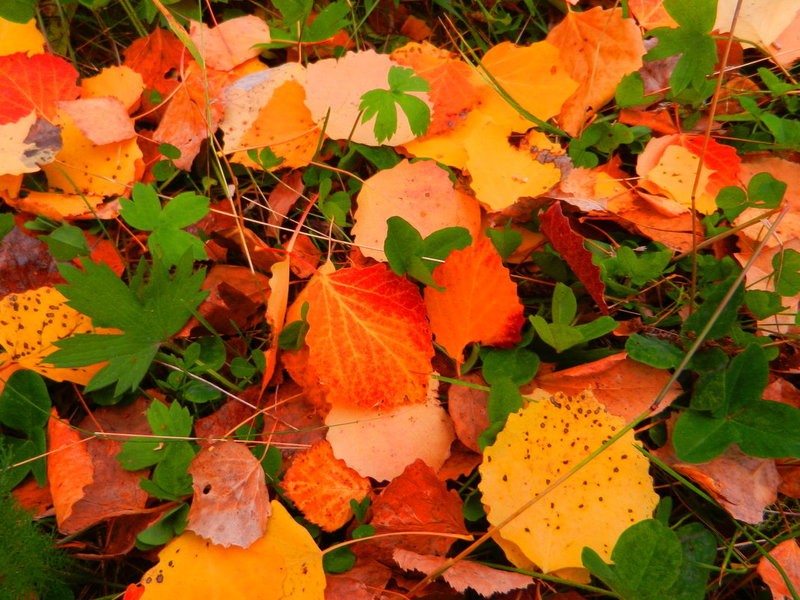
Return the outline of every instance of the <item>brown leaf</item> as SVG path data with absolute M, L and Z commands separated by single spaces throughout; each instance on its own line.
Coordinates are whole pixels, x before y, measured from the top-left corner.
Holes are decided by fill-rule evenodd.
M 377 561 L 369 559 L 358 559 L 354 567 L 345 573 L 333 575 L 326 574 L 327 584 L 325 590 L 325 600 L 376 600 L 384 598 L 383 593 L 393 573 L 390 569 Z
M 452 382 L 448 391 L 448 408 L 458 439 L 468 448 L 477 452 L 481 450 L 478 444 L 478 438 L 482 432 L 486 430 L 490 424 L 487 407 L 488 399 L 488 392 Z M 486 383 L 481 376 L 475 373 L 470 373 L 460 378 L 464 382 L 486 386 Z
M 247 548 L 264 535 L 270 515 L 270 506 L 263 468 L 246 446 L 230 441 L 223 441 L 201 450 L 193 460 L 188 470 L 193 478 L 194 497 L 188 516 L 187 528 L 215 544 L 226 548 L 232 546 Z

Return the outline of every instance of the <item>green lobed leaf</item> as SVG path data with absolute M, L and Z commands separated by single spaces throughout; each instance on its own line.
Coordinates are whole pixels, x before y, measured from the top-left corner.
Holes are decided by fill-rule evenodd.
M 79 228 L 68 224 L 64 224 L 54 230 L 48 235 L 38 237 L 47 245 L 51 255 L 57 260 L 62 261 L 68 261 L 81 256 L 87 256 L 91 253 L 83 231 Z
M 773 276 L 775 280 L 775 291 L 782 296 L 790 297 L 800 293 L 800 252 L 792 249 L 787 249 L 775 254 L 772 259 L 772 264 L 774 271 Z
M 424 134 L 430 124 L 430 110 L 426 103 L 419 98 L 408 93 L 411 92 L 425 92 L 430 90 L 428 82 L 416 75 L 413 69 L 402 67 L 394 66 L 389 69 L 388 78 L 389 90 L 381 89 L 369 90 L 362 95 L 358 110 L 363 111 L 361 122 L 366 123 L 375 117 L 374 132 L 377 142 L 382 142 L 391 138 L 397 130 L 397 105 L 401 108 L 406 116 L 413 133 L 418 136 Z

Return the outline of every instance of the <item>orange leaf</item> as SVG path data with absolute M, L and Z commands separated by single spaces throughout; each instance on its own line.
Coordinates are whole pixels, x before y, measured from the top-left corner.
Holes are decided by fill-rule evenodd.
M 85 443 L 83 443 L 79 432 L 60 419 L 54 407 L 52 416 L 48 423 L 48 448 L 51 453 L 47 462 L 48 478 L 59 528 L 69 519 L 74 505 L 84 497 L 84 489 L 93 482 L 93 465 Z
M 463 250 L 454 250 L 448 257 L 433 273 L 434 282 L 445 290 L 439 291 L 431 287 L 425 288 L 425 303 L 436 340 L 459 364 L 463 361 L 463 348 L 472 342 L 503 347 L 510 346 L 519 341 L 524 320 L 523 307 L 519 301 L 516 288 L 489 238 L 483 238 Z
M 800 547 L 796 539 L 787 539 L 779 544 L 768 553 L 778 563 L 786 574 L 795 591 L 790 591 L 782 575 L 767 557 L 762 557 L 758 564 L 757 571 L 761 578 L 769 587 L 772 593 L 773 600 L 783 600 L 795 596 L 800 587 Z
M 574 396 L 585 390 L 590 390 L 611 414 L 621 417 L 628 423 L 649 407 L 671 376 L 667 371 L 649 366 L 629 358 L 624 351 L 601 359 L 574 367 L 537 376 L 535 380 L 535 385 L 552 393 L 561 392 L 567 395 Z M 659 406 L 659 411 L 665 409 L 682 391 L 676 383 Z
M 349 501 L 361 502 L 371 492 L 371 485 L 369 480 L 361 476 L 343 461 L 335 457 L 330 444 L 325 440 L 321 440 L 293 460 L 282 481 L 281 485 L 289 499 L 300 509 L 308 520 L 320 526 L 323 530 L 332 532 L 346 524 L 353 516 Z
M 165 29 L 158 28 L 146 37 L 135 39 L 125 51 L 125 65 L 141 74 L 146 91 L 142 97 L 142 108 L 144 112 L 149 112 L 162 102 L 168 99 L 173 91 L 179 84 L 179 80 L 171 74 L 181 68 L 186 51 L 180 41 L 173 35 Z M 160 98 L 155 102 L 150 99 L 150 91 L 155 91 Z M 157 115 L 164 113 L 162 108 Z
M 454 188 L 447 172 L 432 161 L 419 161 L 412 163 L 405 159 L 393 167 L 380 171 L 365 181 L 358 196 L 358 206 L 354 214 L 354 224 L 352 234 L 363 255 L 383 261 L 387 259 L 383 251 L 387 230 L 387 218 L 398 215 L 415 227 L 422 237 L 426 237 L 435 231 L 447 227 L 465 227 L 475 237 L 480 233 L 481 217 L 479 205 L 474 198 Z
M 607 10 L 597 7 L 584 12 L 569 11 L 565 19 L 550 31 L 546 39 L 561 50 L 560 56 L 572 78 L 582 84 L 567 100 L 562 107 L 559 120 L 561 127 L 571 135 L 578 135 L 585 122 L 613 98 L 618 85 L 624 76 L 641 68 L 645 50 L 640 31 L 633 19 L 623 18 L 621 7 Z
M 76 99 L 81 91 L 76 84 L 78 73 L 70 63 L 58 57 L 48 54 L 38 54 L 28 58 L 24 53 L 18 53 L 0 57 L 0 89 L 4 90 L 0 102 L 0 125 L 17 121 L 35 110 L 38 115 L 52 121 L 55 116 L 58 101 Z
M 308 365 L 319 379 L 319 387 L 325 391 L 328 403 L 387 408 L 406 403 L 421 403 L 425 400 L 433 350 L 423 302 L 415 285 L 391 272 L 383 263 L 366 268 L 345 268 L 331 274 L 314 276 L 307 286 L 309 308 L 307 319 L 310 328 L 306 337 L 309 353 Z
M 124 65 L 104 68 L 95 76 L 82 79 L 81 84 L 81 97 L 86 98 L 112 97 L 118 99 L 129 113 L 139 107 L 144 85 L 143 76 L 129 67 Z
M 271 512 L 263 468 L 258 460 L 244 445 L 229 441 L 223 441 L 202 449 L 191 462 L 188 471 L 192 476 L 194 495 L 188 518 L 187 529 L 196 533 L 212 543 L 226 548 L 232 546 L 247 548 L 264 535 Z
M 253 15 L 246 15 L 227 20 L 212 28 L 202 23 L 191 21 L 189 32 L 189 36 L 196 45 L 208 67 L 223 71 L 228 71 L 247 60 L 260 55 L 260 49 L 254 46 L 258 44 L 265 44 L 270 42 L 270 35 L 269 28 L 263 20 Z

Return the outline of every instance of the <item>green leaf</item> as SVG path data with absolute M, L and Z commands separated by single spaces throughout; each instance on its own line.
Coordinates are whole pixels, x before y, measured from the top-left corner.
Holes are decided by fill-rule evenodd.
M 413 133 L 418 136 L 424 134 L 430 123 L 430 110 L 427 104 L 419 98 L 408 93 L 413 92 L 424 92 L 429 91 L 429 84 L 423 79 L 415 74 L 414 69 L 394 66 L 389 69 L 388 78 L 389 89 L 376 89 L 367 91 L 362 95 L 359 110 L 363 112 L 361 123 L 365 123 L 375 117 L 374 133 L 378 142 L 386 141 L 394 135 L 397 129 L 397 104 L 403 110 Z
M 195 455 L 195 451 L 190 443 L 185 441 L 166 442 L 162 457 L 154 469 L 150 480 L 144 479 L 140 481 L 140 486 L 151 495 L 159 499 L 179 501 L 184 497 L 192 494 L 192 477 L 187 471 L 189 466 Z
M 503 261 L 507 260 L 522 243 L 522 234 L 518 231 L 510 229 L 511 221 L 508 221 L 503 229 L 488 228 L 484 231 L 493 244 L 498 253 L 501 257 Z
M 761 398 L 768 382 L 769 370 L 768 360 L 762 347 L 755 344 L 751 344 L 731 361 L 726 373 L 725 378 L 728 411 L 732 411 L 747 404 L 758 402 Z
M 570 325 L 577 313 L 577 302 L 573 291 L 567 286 L 560 282 L 557 282 L 554 291 L 552 299 L 552 311 L 553 323 L 557 325 Z
M 732 443 L 739 441 L 734 427 L 725 418 L 714 418 L 704 413 L 692 410 L 682 412 L 676 422 L 672 436 L 672 441 L 678 458 L 682 461 L 692 463 L 700 463 L 709 461 L 718 456 Z
M 663 340 L 656 338 L 633 333 L 626 341 L 625 348 L 631 358 L 637 361 L 659 369 L 669 369 L 677 367 L 683 357 L 683 352 L 675 346 Z
M 737 441 L 741 450 L 748 455 L 761 458 L 800 458 L 800 410 L 788 404 L 772 401 L 762 400 L 748 405 L 734 417 L 733 424 L 737 433 Z
M 703 302 L 698 309 L 686 318 L 683 327 L 683 332 L 699 333 L 719 310 L 719 316 L 707 336 L 706 340 L 715 340 L 729 334 L 736 320 L 738 311 L 744 299 L 744 286 L 740 284 L 727 305 L 722 308 L 721 303 L 736 278 L 735 273 L 717 284 L 706 286 L 701 295 Z
M 523 405 L 523 399 L 519 390 L 519 386 L 508 378 L 500 378 L 493 383 L 490 389 L 487 405 L 487 409 L 490 422 L 490 427 L 479 436 L 479 447 L 484 448 L 493 444 L 497 435 L 503 428 L 509 415 L 519 410 Z
M 481 359 L 483 364 L 482 371 L 483 377 L 490 385 L 503 379 L 507 379 L 518 386 L 525 385 L 534 377 L 539 368 L 540 358 L 533 352 L 524 348 L 502 349 L 483 347 L 480 352 Z
M 644 97 L 644 82 L 639 72 L 633 72 L 623 78 L 621 82 L 619 83 L 615 92 L 615 100 L 617 105 L 621 108 L 627 108 L 646 105 L 658 100 L 658 94 L 652 94 Z
M 20 370 L 13 373 L 7 380 L 0 396 L 0 424 L 30 435 L 34 430 L 43 428 L 49 419 L 51 403 L 47 388 L 42 377 L 33 371 Z
M 139 533 L 136 538 L 136 545 L 139 550 L 148 550 L 158 546 L 164 545 L 177 535 L 183 532 L 188 522 L 187 518 L 189 510 L 189 505 L 182 502 L 181 504 L 166 511 L 162 517 L 154 524 Z
M 283 22 L 288 25 L 303 24 L 310 14 L 313 7 L 313 0 L 273 0 L 273 4 L 281 13 Z
M 711 571 L 708 566 L 713 564 L 717 552 L 715 536 L 699 523 L 690 523 L 677 528 L 676 534 L 680 540 L 685 561 L 678 578 L 669 594 L 670 598 L 676 600 L 702 600 L 706 597 L 705 588 Z
M 88 256 L 90 252 L 86 239 L 81 229 L 72 225 L 64 224 L 59 227 L 46 236 L 39 236 L 39 239 L 46 243 L 52 256 L 57 260 L 62 261 L 68 261 L 80 256 Z
M 772 264 L 774 271 L 773 276 L 775 280 L 775 291 L 782 296 L 790 297 L 800 293 L 800 252 L 792 249 L 787 249 L 774 255 L 772 259 Z
M 664 0 L 663 5 L 666 10 L 680 26 L 682 28 L 697 32 L 710 33 L 714 27 L 717 11 L 717 0 Z
M 68 264 L 60 265 L 59 270 L 68 283 L 57 288 L 67 298 L 69 306 L 90 317 L 96 326 L 121 329 L 123 334 L 80 334 L 55 343 L 59 349 L 47 358 L 58 367 L 81 367 L 109 360 L 108 365 L 99 371 L 90 382 L 86 389 L 91 391 L 116 383 L 115 395 L 135 389 L 144 377 L 161 344 L 166 342 L 183 327 L 208 292 L 201 290 L 204 271 L 192 272 L 191 257 L 185 256 L 172 275 L 165 264 L 155 260 L 145 283 L 143 271 L 135 278 L 130 287 L 126 286 L 107 265 L 82 260 L 82 270 Z
M 35 17 L 36 0 L 5 0 L 0 3 L 0 18 L 2 18 L 17 23 L 24 24 Z
M 626 600 L 655 600 L 675 597 L 669 592 L 678 581 L 685 562 L 682 545 L 678 537 L 669 527 L 654 519 L 649 519 L 634 524 L 624 531 L 618 540 L 611 554 L 612 565 L 605 564 L 596 552 L 588 548 L 584 548 L 582 555 L 583 564 L 622 598 Z
M 208 214 L 210 202 L 207 197 L 188 192 L 181 193 L 162 207 L 160 200 L 153 186 L 136 183 L 133 188 L 131 200 L 120 199 L 120 215 L 131 226 L 141 230 L 152 232 L 148 239 L 148 245 L 153 255 L 162 258 L 170 265 L 175 265 L 186 252 L 191 251 L 194 260 L 203 260 L 207 258 L 202 240 L 182 229 L 199 221 Z
M 14 229 L 15 223 L 14 215 L 10 213 L 4 213 L 0 215 L 0 242 L 2 242 L 3 238 Z
M 788 308 L 782 305 L 782 298 L 779 293 L 762 290 L 747 290 L 745 293 L 745 305 L 756 319 L 765 319 L 771 316 L 775 315 Z
M 323 554 L 323 568 L 325 572 L 335 574 L 340 573 L 344 573 L 352 569 L 356 561 L 356 556 L 350 547 L 344 546 L 330 551 Z
M 307 43 L 320 42 L 325 40 L 333 36 L 340 30 L 344 28 L 348 25 L 348 19 L 351 9 L 347 2 L 343 0 L 339 0 L 324 7 L 304 30 L 302 37 L 302 41 Z

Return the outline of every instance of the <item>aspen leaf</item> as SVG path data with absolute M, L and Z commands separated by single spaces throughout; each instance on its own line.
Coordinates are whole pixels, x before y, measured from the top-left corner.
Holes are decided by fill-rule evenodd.
M 331 445 L 335 456 L 341 459 L 362 476 L 371 477 L 380 481 L 393 479 L 402 473 L 405 468 L 416 460 L 420 460 L 436 471 L 445 463 L 449 455 L 452 442 L 455 438 L 452 422 L 446 412 L 435 399 L 429 399 L 426 403 L 378 410 L 370 408 L 334 406 L 325 418 L 325 424 L 329 428 L 327 438 Z
M 355 212 L 352 233 L 363 255 L 380 260 L 387 260 L 383 249 L 387 231 L 387 218 L 398 215 L 412 225 L 423 238 L 438 230 L 448 227 L 465 227 L 474 238 L 480 231 L 480 208 L 475 199 L 454 188 L 446 171 L 432 161 L 420 161 L 412 163 L 404 159 L 394 167 L 380 171 L 365 181 L 358 196 L 358 207 Z
M 738 8 L 736 0 L 718 0 L 716 20 L 713 28 L 721 34 L 733 31 L 736 38 L 748 41 L 766 48 L 780 36 L 800 8 L 795 0 L 744 0 Z
M 25 292 L 9 294 L 0 300 L 0 345 L 6 352 L 0 354 L 0 387 L 11 373 L 19 369 L 29 369 L 54 381 L 70 381 L 84 386 L 103 365 L 101 364 L 79 368 L 56 368 L 48 364 L 47 356 L 56 350 L 55 342 L 79 333 L 87 333 L 95 331 L 90 319 L 65 304 L 66 298 L 52 286 L 45 286 Z
M 271 504 L 272 515 L 265 534 L 246 549 L 234 546 L 226 548 L 213 544 L 191 532 L 186 532 L 171 541 L 159 554 L 159 562 L 142 576 L 141 585 L 145 588 L 140 600 L 171 600 L 175 598 L 205 598 L 211 600 L 225 600 L 235 598 L 257 598 L 265 600 L 289 600 L 322 599 L 325 586 L 325 577 L 322 567 L 322 555 L 306 529 L 294 521 L 282 504 L 274 500 Z
M 319 379 L 318 385 L 326 394 L 327 401 L 333 405 L 387 408 L 404 404 L 419 404 L 425 400 L 433 352 L 430 331 L 425 314 L 424 303 L 415 285 L 391 272 L 383 263 L 365 268 L 345 268 L 330 274 L 317 275 L 308 283 L 307 292 L 309 329 L 306 339 L 309 351 L 308 365 Z
M 35 111 L 14 122 L 0 125 L 0 153 L 4 158 L 0 171 L 4 175 L 19 175 L 38 171 L 42 165 L 52 162 L 62 146 L 60 131 L 44 119 L 37 117 Z
M 208 67 L 222 71 L 228 71 L 247 60 L 260 55 L 260 49 L 254 46 L 258 44 L 265 44 L 270 42 L 270 35 L 269 28 L 263 20 L 253 15 L 247 15 L 227 20 L 213 27 L 209 27 L 203 23 L 195 21 L 190 21 L 189 36 L 196 45 Z
M 589 546 L 607 561 L 620 534 L 632 524 L 651 517 L 658 500 L 648 470 L 648 462 L 636 449 L 632 431 L 628 433 L 570 478 L 558 486 L 499 531 L 499 536 L 511 545 L 503 547 L 511 561 L 519 565 L 530 561 L 546 572 L 581 567 L 581 549 Z M 623 419 L 609 415 L 589 391 L 576 396 L 552 395 L 536 389 L 522 410 L 510 415 L 504 429 L 497 435 L 496 442 L 484 451 L 480 487 L 490 523 L 497 525 L 571 469 L 577 463 L 599 447 L 624 425 Z
M 508 592 L 525 588 L 534 583 L 534 579 L 530 576 L 493 568 L 473 561 L 463 560 L 454 564 L 443 573 L 442 577 L 456 592 L 465 593 L 468 588 L 473 590 L 483 597 L 489 597 L 495 594 Z M 393 554 L 394 561 L 404 570 L 417 571 L 429 575 L 441 568 L 448 560 L 438 556 L 426 556 L 397 547 Z
M 306 519 L 320 526 L 323 530 L 332 532 L 346 524 L 353 516 L 349 501 L 360 502 L 371 493 L 371 485 L 369 480 L 361 476 L 344 462 L 334 456 L 330 443 L 322 439 L 302 454 L 294 458 L 283 479 L 281 485 L 287 496 L 303 513 Z
M 648 30 L 660 27 L 669 27 L 674 28 L 679 27 L 677 23 L 669 14 L 664 7 L 663 0 L 629 0 L 629 7 L 640 26 Z
M 216 545 L 226 548 L 232 546 L 247 548 L 264 535 L 270 514 L 270 507 L 264 472 L 260 462 L 244 445 L 229 441 L 223 441 L 202 449 L 193 459 L 187 471 L 192 475 L 194 495 L 188 518 L 187 528 Z
M 617 87 L 624 76 L 638 70 L 642 65 L 642 60 L 645 50 L 640 31 L 633 19 L 623 18 L 621 7 L 605 10 L 598 7 L 583 12 L 569 11 L 564 20 L 553 28 L 547 36 L 547 40 L 561 50 L 560 57 L 573 80 L 582 82 L 580 86 L 564 103 L 560 112 L 559 123 L 563 129 L 572 135 L 578 135 L 584 123 L 613 98 Z
M 81 98 L 93 98 L 112 97 L 118 99 L 129 113 L 139 106 L 144 86 L 144 81 L 141 74 L 126 65 L 103 68 L 96 76 L 81 79 Z
M 702 137 L 682 134 L 674 134 L 651 139 L 638 159 L 636 170 L 641 179 L 639 185 L 649 192 L 665 196 L 687 208 L 692 208 L 692 191 L 696 173 L 702 159 L 702 166 L 695 201 L 695 209 L 702 213 L 709 214 L 718 209 L 715 200 L 718 192 L 725 186 L 739 185 L 738 178 L 740 167 L 740 160 L 734 148 L 709 140 L 704 155 Z
M 129 140 L 135 136 L 136 132 L 125 107 L 119 99 L 111 97 L 103 97 L 99 98 L 83 98 L 71 101 L 61 101 L 58 108 L 71 118 L 73 123 L 90 142 L 98 146 Z
M 775 546 L 769 553 L 770 557 L 778 563 L 788 578 L 794 590 L 791 592 L 783 576 L 766 556 L 762 556 L 757 567 L 757 572 L 770 589 L 773 600 L 782 600 L 794 596 L 800 587 L 800 548 L 796 539 L 788 539 Z
M 452 251 L 445 262 L 434 271 L 433 276 L 435 283 L 444 289 L 440 291 L 432 287 L 425 287 L 425 302 L 435 339 L 457 363 L 463 362 L 463 348 L 472 342 L 502 347 L 508 347 L 519 341 L 524 320 L 523 307 L 517 295 L 517 290 L 492 243 L 488 238 L 482 238 L 465 249 Z
M 14 122 L 27 115 L 33 110 L 40 116 L 53 121 L 56 115 L 58 101 L 78 98 L 80 90 L 76 84 L 78 73 L 70 63 L 63 59 L 49 54 L 37 54 L 28 58 L 22 51 L 5 56 L 0 56 L 0 87 L 3 91 L 3 95 L 0 99 L 0 125 Z
M 170 97 L 173 91 L 179 84 L 178 79 L 170 76 L 173 71 L 181 68 L 185 51 L 184 47 L 176 37 L 165 29 L 158 28 L 147 36 L 134 40 L 124 53 L 125 59 L 124 64 L 141 75 L 145 89 L 145 93 L 142 98 L 142 110 L 149 111 L 155 109 L 163 100 Z M 155 101 L 150 99 L 151 92 L 156 92 L 158 97 Z M 163 106 L 154 114 L 158 116 L 163 114 Z
M 25 23 L 18 23 L 0 18 L 0 56 L 10 55 L 16 53 L 26 53 L 28 56 L 44 52 L 45 41 L 44 37 L 37 27 L 35 18 Z
M 417 137 L 412 131 L 403 110 L 398 110 L 396 132 L 387 140 L 378 142 L 374 130 L 374 118 L 362 124 L 360 104 L 362 96 L 371 90 L 389 90 L 389 71 L 394 66 L 399 66 L 387 56 L 369 50 L 361 52 L 349 52 L 339 59 L 324 59 L 310 65 L 307 70 L 306 103 L 315 121 L 324 127 L 325 134 L 333 139 L 350 139 L 358 143 L 376 146 L 382 144 L 393 146 L 407 142 Z M 421 92 L 409 93 L 430 105 L 427 93 Z

